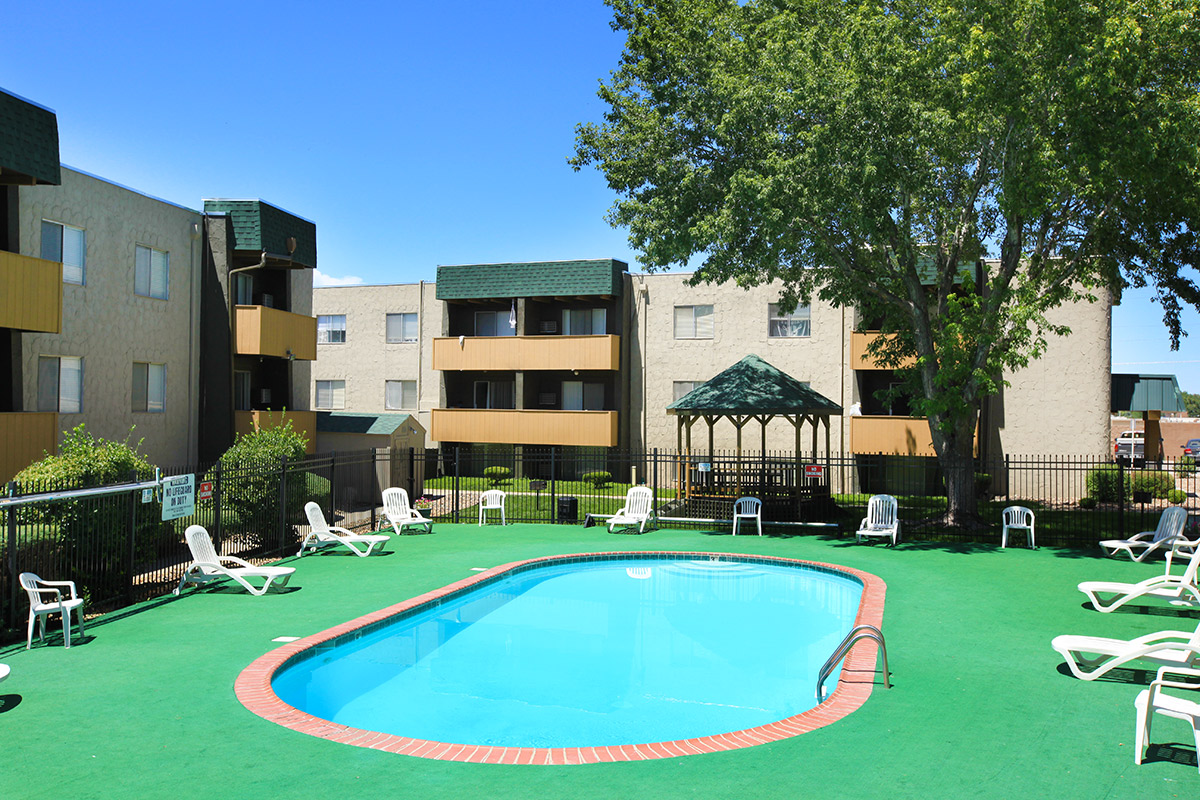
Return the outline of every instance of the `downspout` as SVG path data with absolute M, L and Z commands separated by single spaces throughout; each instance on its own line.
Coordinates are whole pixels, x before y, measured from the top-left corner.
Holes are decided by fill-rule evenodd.
M 199 333 L 196 326 L 196 299 L 197 285 L 201 277 L 201 271 L 196 264 L 196 244 L 201 236 L 201 223 L 193 221 L 190 225 L 189 260 L 190 274 L 189 288 L 188 359 L 189 371 L 188 375 L 187 404 L 187 464 L 198 464 L 198 435 L 196 431 L 199 412 L 196 402 L 196 395 L 199 378 L 199 364 L 196 355 L 196 344 Z
M 260 262 L 253 265 L 231 269 L 227 272 L 227 285 L 228 309 L 230 328 L 230 368 L 229 372 L 230 404 L 230 432 L 236 440 L 236 399 L 235 376 L 236 342 L 236 318 L 235 314 L 236 284 L 234 276 L 240 273 L 264 267 L 266 263 L 267 252 L 264 248 L 261 253 Z
M 419 281 L 418 339 L 418 358 L 416 415 L 419 422 L 423 395 L 423 351 L 425 343 L 424 328 L 424 279 Z

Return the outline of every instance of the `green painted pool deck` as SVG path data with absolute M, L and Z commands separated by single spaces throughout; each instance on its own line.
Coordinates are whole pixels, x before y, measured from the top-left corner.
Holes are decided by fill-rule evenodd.
M 90 621 L 86 637 L 65 651 L 53 626 L 46 646 L 7 645 L 0 654 L 13 673 L 0 687 L 0 797 L 143 798 L 213 797 L 614 798 L 734 797 L 831 798 L 1140 798 L 1200 796 L 1190 730 L 1178 720 L 1157 719 L 1147 764 L 1133 764 L 1134 697 L 1153 677 L 1152 669 L 1114 671 L 1112 679 L 1085 683 L 1070 676 L 1048 642 L 1060 632 L 1128 638 L 1160 629 L 1192 629 L 1200 620 L 1200 611 L 1147 604 L 1104 615 L 1091 609 L 1074 586 L 1084 579 L 1140 581 L 1163 567 L 1109 559 L 1083 551 L 938 544 L 855 545 L 852 536 L 737 536 L 713 532 L 659 530 L 640 536 L 610 535 L 602 527 L 437 525 L 433 534 L 395 537 L 383 555 L 362 559 L 333 552 L 284 561 L 298 568 L 287 591 L 255 598 L 227 583 L 169 596 Z M 234 697 L 234 679 L 279 636 L 304 636 L 475 574 L 472 569 L 547 555 L 618 550 L 666 550 L 761 554 L 847 565 L 873 573 L 888 584 L 884 622 L 894 688 L 877 687 L 863 707 L 833 725 L 787 740 L 740 750 L 663 760 L 570 766 L 499 766 L 433 761 L 338 744 L 283 728 L 249 713 Z

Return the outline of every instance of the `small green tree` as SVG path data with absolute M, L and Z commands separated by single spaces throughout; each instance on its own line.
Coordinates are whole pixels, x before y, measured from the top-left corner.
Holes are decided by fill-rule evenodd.
M 273 528 L 268 524 L 278 519 L 280 488 L 280 465 L 285 457 L 290 462 L 304 459 L 308 439 L 292 427 L 292 421 L 287 418 L 282 426 L 263 428 L 242 436 L 220 457 L 221 475 L 221 496 L 223 508 L 233 512 L 245 528 L 244 533 L 260 546 L 267 541 L 266 535 Z M 308 491 L 309 475 L 301 471 L 289 471 L 287 479 L 288 519 L 298 518 L 304 504 L 311 499 Z M 206 477 L 211 480 L 214 474 L 210 471 Z

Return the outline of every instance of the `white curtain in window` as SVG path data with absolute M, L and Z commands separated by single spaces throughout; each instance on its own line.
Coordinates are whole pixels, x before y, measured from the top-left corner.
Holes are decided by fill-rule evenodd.
M 168 295 L 169 267 L 169 255 L 165 251 L 151 250 L 151 264 L 149 293 L 151 297 L 166 299 Z
M 161 364 L 148 364 L 147 398 L 146 411 L 151 412 L 163 412 L 165 408 L 165 367 Z
M 82 409 L 82 359 L 77 357 L 61 357 L 60 362 L 59 391 L 59 413 L 80 413 Z
M 345 399 L 345 381 L 341 380 L 334 381 L 316 381 L 316 407 L 324 409 L 339 409 L 344 408 Z
M 63 225 L 63 269 L 64 281 L 83 284 L 86 248 L 86 236 L 84 230 Z
M 150 296 L 151 276 L 151 249 L 138 245 L 135 249 L 135 293 L 144 296 Z
M 713 308 L 710 304 L 705 306 L 695 306 L 695 338 L 706 339 L 711 339 L 714 335 L 714 327 Z
M 402 409 L 411 410 L 416 408 L 416 381 L 386 381 L 385 390 L 385 409 Z

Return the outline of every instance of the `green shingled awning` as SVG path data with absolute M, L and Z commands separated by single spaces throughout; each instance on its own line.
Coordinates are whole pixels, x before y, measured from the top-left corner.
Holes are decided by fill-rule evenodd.
M 439 300 L 494 299 L 565 296 L 620 296 L 622 287 L 622 273 L 628 269 L 626 263 L 613 259 L 462 265 L 444 265 L 437 268 L 436 295 Z
M 1111 379 L 1111 412 L 1130 411 L 1136 412 L 1157 411 L 1169 413 L 1186 411 L 1184 400 L 1175 375 L 1167 374 L 1112 374 Z
M 0 89 L 0 185 L 61 185 L 59 142 L 56 114 L 52 110 Z

